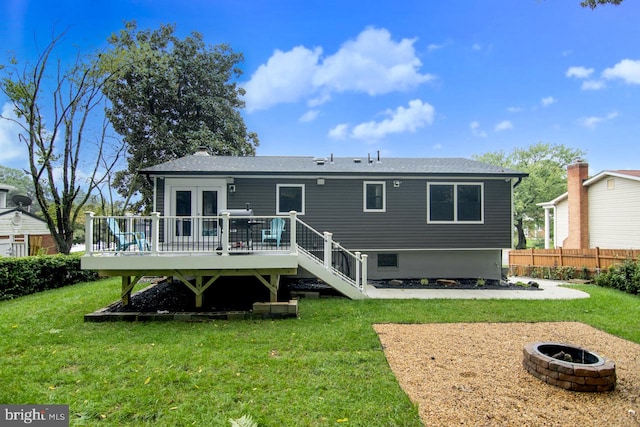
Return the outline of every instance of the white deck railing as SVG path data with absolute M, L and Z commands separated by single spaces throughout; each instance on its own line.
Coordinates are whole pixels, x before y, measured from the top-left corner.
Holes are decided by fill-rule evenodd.
M 288 216 L 265 216 L 233 215 L 225 211 L 217 216 L 161 216 L 158 212 L 147 216 L 97 216 L 92 212 L 87 212 L 85 220 L 85 252 L 88 256 L 141 255 L 160 256 L 183 255 L 208 255 L 225 256 L 238 254 L 275 255 L 283 253 L 296 255 L 301 251 L 323 264 L 325 268 L 361 290 L 367 279 L 366 267 L 367 256 L 358 252 L 351 252 L 335 242 L 329 232 L 320 233 L 299 219 L 293 210 Z M 272 221 L 275 217 L 286 220 L 279 244 L 270 233 Z

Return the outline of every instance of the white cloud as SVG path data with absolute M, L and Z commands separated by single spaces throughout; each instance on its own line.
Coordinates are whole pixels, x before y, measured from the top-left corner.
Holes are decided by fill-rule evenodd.
M 602 89 L 606 87 L 606 83 L 604 81 L 598 80 L 587 80 L 582 83 L 581 89 L 584 90 L 598 90 Z
M 606 79 L 622 79 L 628 84 L 640 84 L 640 60 L 636 60 L 624 59 L 611 68 L 608 68 L 603 71 L 602 76 Z
M 391 35 L 387 29 L 367 28 L 358 35 L 355 40 L 346 41 L 335 54 L 322 58 L 322 49 L 317 47 L 313 51 L 303 46 L 298 46 L 287 52 L 276 50 L 267 63 L 260 66 L 244 86 L 246 92 L 245 99 L 248 111 L 269 108 L 280 103 L 297 102 L 308 97 L 310 106 L 317 106 L 330 99 L 332 93 L 357 92 L 375 95 L 410 89 L 434 79 L 433 75 L 420 73 L 421 62 L 417 56 L 414 47 L 415 39 L 392 40 Z
M 394 42 L 386 29 L 369 28 L 360 33 L 356 39 L 345 42 L 337 53 L 325 59 L 313 79 L 314 85 L 318 87 L 326 87 L 336 92 L 353 91 L 377 95 L 411 88 L 433 79 L 431 75 L 418 73 L 417 69 L 421 67 L 423 63 L 417 58 L 413 45 L 416 39 L 403 39 L 399 42 Z
M 430 52 L 438 50 L 443 48 L 446 46 L 443 44 L 430 44 L 429 46 L 428 44 L 427 50 Z
M 513 129 L 514 126 L 513 125 L 511 121 L 507 120 L 497 123 L 494 129 L 497 132 Z
M 436 144 L 434 145 L 433 145 L 432 149 L 435 150 L 441 150 L 443 148 L 442 144 Z
M 299 121 L 302 122 L 311 122 L 315 120 L 319 114 L 319 110 L 309 110 L 304 114 L 300 117 Z
M 13 121 L 0 118 L 0 162 L 4 162 L 24 158 L 26 159 L 26 148 L 19 140 L 18 136 L 21 130 L 20 126 Z M 1 116 L 10 119 L 15 120 L 16 116 L 13 111 L 13 106 L 9 103 L 5 103 L 2 107 Z
M 593 130 L 600 124 L 606 121 L 612 120 L 618 116 L 618 113 L 614 111 L 610 113 L 605 116 L 595 116 L 583 118 L 578 120 L 581 125 L 591 130 Z
M 546 97 L 541 100 L 541 104 L 545 107 L 546 107 L 553 104 L 557 102 L 557 99 L 556 99 L 551 96 L 547 96 L 549 97 Z
M 487 137 L 487 133 L 481 130 L 480 128 L 480 124 L 478 121 L 474 121 L 470 123 L 470 129 L 473 135 L 477 137 L 481 137 L 483 138 Z
M 328 136 L 333 139 L 343 140 L 347 138 L 348 134 L 348 125 L 346 124 L 339 124 L 333 128 L 328 132 Z
M 348 126 L 344 124 L 339 125 L 330 130 L 329 136 L 335 139 L 343 139 L 348 136 L 353 139 L 370 140 L 374 140 L 382 138 L 389 134 L 411 132 L 415 132 L 417 129 L 433 123 L 435 113 L 435 109 L 429 104 L 418 99 L 409 101 L 408 107 L 400 106 L 393 111 L 389 109 L 383 113 L 389 117 L 381 121 L 370 121 L 356 125 L 349 133 Z
M 588 78 L 594 72 L 594 68 L 587 68 L 580 66 L 573 66 L 575 67 L 570 67 L 566 72 L 566 77 L 573 77 L 577 78 L 582 79 Z
M 472 50 L 478 51 L 482 50 L 482 46 L 480 44 L 476 43 L 475 42 L 472 46 Z
M 507 107 L 507 111 L 511 113 L 517 113 L 522 111 L 524 110 L 520 107 L 511 106 L 513 107 Z
M 248 111 L 266 109 L 280 103 L 296 102 L 312 93 L 312 81 L 322 49 L 316 47 L 313 51 L 299 45 L 287 52 L 276 50 L 266 63 L 260 66 L 244 86 L 246 93 L 244 97 Z

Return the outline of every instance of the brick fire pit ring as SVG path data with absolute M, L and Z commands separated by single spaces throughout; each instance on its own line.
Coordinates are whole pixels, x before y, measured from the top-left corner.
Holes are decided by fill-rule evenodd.
M 585 392 L 601 392 L 614 390 L 616 382 L 615 362 L 606 359 L 588 350 L 567 344 L 548 342 L 535 342 L 526 344 L 523 349 L 523 366 L 530 374 L 547 383 L 567 390 Z

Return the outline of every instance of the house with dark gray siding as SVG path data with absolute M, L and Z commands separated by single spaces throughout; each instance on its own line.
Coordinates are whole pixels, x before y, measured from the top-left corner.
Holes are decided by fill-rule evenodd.
M 212 156 L 204 151 L 141 170 L 142 174 L 154 184 L 153 226 L 146 225 L 146 240 L 152 240 L 148 254 L 162 257 L 166 261 L 168 254 L 186 256 L 175 249 L 183 244 L 190 248 L 203 248 L 212 259 L 201 267 L 210 270 L 218 267 L 228 273 L 242 269 L 275 269 L 264 272 L 264 283 L 276 288 L 279 275 L 317 276 L 331 285 L 332 277 L 322 275 L 316 264 L 333 271 L 334 276 L 355 281 L 352 285 L 361 295 L 368 279 L 445 278 L 468 278 L 501 279 L 502 250 L 512 246 L 513 189 L 527 174 L 463 158 L 427 158 L 333 157 L 259 156 L 252 157 Z M 263 237 L 270 235 L 275 218 L 282 218 L 281 243 Z M 89 253 L 89 264 L 97 265 L 109 258 L 127 259 L 131 257 L 92 257 Z M 192 272 L 196 269 L 192 260 L 199 258 L 190 253 L 188 261 Z M 349 297 L 357 297 L 338 286 L 334 287 Z M 223 259 L 236 261 L 229 265 L 216 264 Z M 279 264 L 287 255 L 296 258 Z M 245 253 L 244 257 L 224 256 Z M 113 265 L 113 269 L 122 270 L 122 266 Z M 255 265 L 237 264 L 254 261 Z M 93 236 L 104 242 L 93 230 Z

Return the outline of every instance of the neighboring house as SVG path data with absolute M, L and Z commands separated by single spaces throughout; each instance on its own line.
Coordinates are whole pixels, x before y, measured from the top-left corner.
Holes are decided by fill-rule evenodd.
M 580 161 L 568 166 L 567 173 L 568 191 L 551 201 L 539 204 L 545 211 L 545 248 L 551 247 L 550 230 L 553 223 L 554 247 L 570 249 L 602 248 L 609 249 L 640 249 L 640 170 L 622 170 L 602 171 L 589 179 L 588 163 Z
M 369 258 L 362 276 L 373 279 L 410 278 L 501 278 L 502 250 L 512 246 L 512 190 L 527 174 L 461 158 L 333 158 L 270 156 L 243 157 L 231 156 L 212 156 L 201 152 L 142 170 L 141 174 L 151 180 L 155 189 L 153 209 L 160 217 L 158 252 L 185 239 L 225 238 L 224 227 L 219 216 L 212 220 L 203 219 L 228 211 L 233 215 L 254 215 L 259 228 L 269 228 L 273 217 L 285 218 L 284 249 L 297 257 L 290 271 L 300 276 L 314 268 L 306 259 L 306 254 L 325 251 L 324 262 L 332 265 L 340 255 L 330 255 L 337 247 L 335 242 L 352 254 L 366 254 Z M 85 259 L 83 266 L 105 267 L 105 258 Z M 252 256 L 258 254 L 254 242 L 261 240 L 259 229 L 251 233 Z M 315 234 L 325 241 L 309 244 L 302 233 Z M 123 268 L 117 264 L 125 261 L 113 261 L 112 269 Z M 266 265 L 282 259 L 272 256 Z
M 13 208 L 7 207 L 7 194 L 15 188 L 7 185 L 0 185 L 0 256 L 24 256 L 42 253 L 49 254 L 57 253 L 56 248 L 49 230 L 45 221 L 22 208 L 17 207 Z

